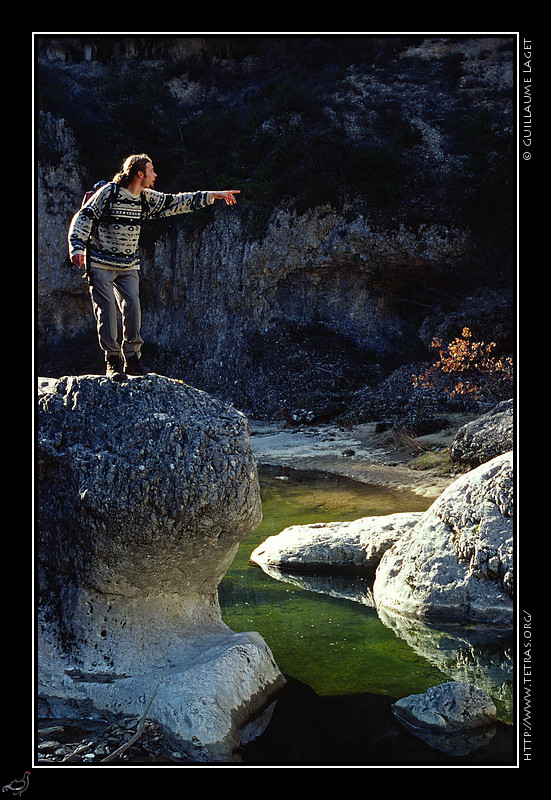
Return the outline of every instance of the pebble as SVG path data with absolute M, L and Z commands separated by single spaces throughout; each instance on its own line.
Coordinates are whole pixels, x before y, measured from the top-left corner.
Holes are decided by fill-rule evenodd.
M 59 747 L 59 742 L 54 740 L 48 740 L 38 743 L 38 752 L 48 752 L 53 751 Z

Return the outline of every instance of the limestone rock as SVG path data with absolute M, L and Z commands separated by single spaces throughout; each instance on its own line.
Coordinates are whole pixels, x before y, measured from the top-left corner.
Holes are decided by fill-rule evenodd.
M 362 575 L 374 573 L 384 552 L 405 532 L 418 523 L 424 512 L 409 512 L 362 518 L 355 520 L 290 526 L 277 535 L 269 537 L 251 553 L 250 560 L 265 569 L 276 567 L 282 569 Z
M 101 90 L 134 73 L 133 57 L 140 56 L 140 74 L 153 77 L 151 102 L 161 90 L 175 101 L 163 110 L 195 126 L 195 109 L 203 107 L 205 131 L 223 113 L 251 109 L 260 97 L 259 114 L 244 113 L 236 140 L 227 143 L 227 158 L 242 165 L 242 199 L 230 213 L 220 205 L 145 232 L 140 283 L 145 312 L 142 333 L 161 370 L 190 380 L 266 419 L 299 410 L 302 418 L 328 419 L 344 409 L 352 387 L 367 386 L 387 374 L 385 364 L 425 359 L 432 336 L 444 322 L 452 338 L 467 324 L 483 327 L 484 341 L 506 342 L 514 337 L 516 268 L 513 224 L 497 210 L 478 227 L 477 203 L 487 204 L 490 185 L 504 201 L 501 211 L 514 208 L 508 146 L 513 130 L 514 42 L 511 36 L 420 37 L 414 45 L 409 37 L 325 37 L 304 37 L 292 41 L 269 37 L 57 37 L 38 37 L 37 192 L 37 331 L 42 371 L 95 369 L 96 339 L 87 288 L 78 271 L 67 264 L 67 229 L 85 191 L 100 177 L 107 180 L 119 169 L 117 147 L 105 154 L 100 136 L 90 150 L 91 127 L 82 125 L 83 116 L 107 138 L 118 139 L 122 132 L 110 124 L 113 108 Z M 280 48 L 285 45 L 286 70 L 302 70 L 301 95 L 316 101 L 286 114 L 270 85 L 281 69 Z M 504 279 L 503 294 L 480 305 L 480 293 L 486 289 L 489 240 Z M 189 179 L 176 163 L 164 190 L 211 188 L 181 185 Z M 481 172 L 471 168 L 486 137 L 491 155 Z M 448 135 L 455 122 L 478 128 L 476 137 Z M 167 130 L 167 150 L 179 146 L 183 129 Z M 247 168 L 250 146 L 256 147 L 254 172 Z M 281 147 L 286 154 L 285 165 L 277 165 Z M 47 89 L 57 84 L 66 90 L 56 94 Z
M 422 728 L 441 732 L 446 731 L 463 731 L 475 729 L 493 724 L 497 718 L 497 709 L 488 694 L 471 684 L 453 681 L 430 688 L 424 693 L 403 698 L 393 704 L 393 711 L 398 718 L 411 725 Z
M 384 554 L 377 571 L 374 586 L 374 596 L 377 607 L 389 613 L 427 620 L 469 621 L 509 627 L 513 624 L 513 471 L 512 452 L 497 457 L 462 476 L 446 489 L 427 511 L 418 525 Z
M 283 679 L 266 644 L 257 633 L 234 633 L 222 622 L 216 589 L 237 551 L 238 544 L 261 521 L 261 502 L 255 462 L 249 446 L 250 431 L 246 418 L 238 411 L 181 382 L 153 374 L 119 383 L 95 376 L 40 379 L 37 424 L 38 527 L 37 546 L 39 585 L 38 689 L 53 708 L 86 702 L 101 711 L 140 715 L 154 696 L 149 714 L 175 739 L 178 747 L 200 761 L 229 758 L 239 741 L 238 726 L 264 705 Z
M 503 453 L 512 450 L 514 443 L 514 404 L 512 399 L 497 404 L 492 410 L 475 420 L 465 425 L 457 431 L 451 446 L 450 453 L 453 462 L 475 467 Z

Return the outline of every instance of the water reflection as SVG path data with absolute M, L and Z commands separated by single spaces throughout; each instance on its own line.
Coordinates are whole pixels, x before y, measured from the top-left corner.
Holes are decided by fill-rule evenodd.
M 411 647 L 413 651 L 432 664 L 450 680 L 472 683 L 492 696 L 503 719 L 513 720 L 514 646 L 514 638 L 510 630 L 504 631 L 486 626 L 432 624 L 391 614 L 383 609 L 378 609 L 378 619 Z M 304 590 L 351 601 L 370 608 L 375 608 L 373 597 L 372 582 L 362 577 L 337 575 L 322 575 L 296 571 L 282 570 L 272 566 L 265 566 L 263 571 L 272 578 Z
M 513 710 L 513 643 L 510 637 L 499 632 L 466 626 L 437 627 L 384 614 L 375 610 L 370 581 L 366 578 L 271 569 L 265 571 L 249 563 L 249 554 L 267 538 L 291 525 L 335 521 L 405 511 L 426 510 L 431 501 L 406 492 L 399 493 L 363 485 L 347 479 L 328 480 L 326 476 L 299 475 L 295 481 L 292 470 L 282 475 L 261 473 L 264 521 L 244 543 L 218 591 L 225 621 L 234 630 L 257 630 L 267 642 L 280 669 L 293 681 L 294 690 L 284 690 L 271 723 L 260 744 L 251 743 L 247 752 L 254 761 L 257 746 L 262 759 L 268 758 L 266 747 L 274 730 L 281 726 L 285 736 L 292 736 L 298 751 L 308 746 L 296 740 L 297 720 L 285 719 L 286 692 L 295 691 L 297 683 L 313 704 L 311 713 L 317 716 L 321 707 L 346 713 L 365 704 L 384 709 L 384 725 L 378 725 L 378 732 L 362 720 L 360 736 L 370 740 L 369 757 L 400 764 L 396 747 L 411 749 L 411 763 L 433 758 L 438 749 L 447 756 L 477 758 L 508 759 L 512 751 L 511 725 L 499 723 L 497 738 L 494 731 L 460 740 L 426 741 L 427 752 L 420 753 L 410 740 L 419 739 L 418 732 L 404 736 L 404 727 L 391 712 L 391 700 L 420 692 L 451 679 L 472 682 L 489 693 L 496 704 L 500 721 L 511 722 Z M 344 738 L 354 737 L 354 724 Z M 278 739 L 278 754 L 286 745 Z M 377 737 L 387 738 L 384 747 Z
M 402 724 L 392 712 L 393 699 L 381 694 L 364 693 L 341 696 L 320 696 L 305 684 L 291 678 L 278 696 L 269 725 L 261 736 L 249 742 L 239 750 L 238 755 L 244 765 L 283 766 L 415 766 L 503 766 L 515 764 L 515 747 L 510 728 L 500 722 L 488 729 L 459 737 L 430 736 L 418 731 L 414 732 Z
M 477 729 L 460 732 L 456 731 L 440 732 L 414 727 L 401 718 L 402 724 L 416 737 L 427 744 L 431 748 L 456 758 L 470 755 L 490 746 L 497 734 L 498 726 L 492 725 Z
M 514 653 L 514 637 L 510 630 L 504 631 L 487 626 L 480 627 L 456 624 L 431 624 L 392 615 L 379 608 L 378 617 L 415 651 L 436 666 L 451 680 L 472 683 L 489 694 L 494 700 L 502 718 L 512 721 L 513 715 Z
M 309 572 L 292 571 L 280 569 L 272 565 L 267 564 L 262 567 L 264 573 L 276 580 L 290 584 L 303 590 L 326 595 L 338 599 L 351 601 L 375 609 L 375 602 L 373 597 L 372 582 L 366 578 L 359 576 L 317 574 Z

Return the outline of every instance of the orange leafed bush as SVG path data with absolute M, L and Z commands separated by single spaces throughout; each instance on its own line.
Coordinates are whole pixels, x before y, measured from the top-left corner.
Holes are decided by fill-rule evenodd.
M 413 376 L 414 387 L 431 388 L 441 388 L 452 399 L 467 397 L 474 400 L 499 400 L 510 396 L 513 383 L 513 361 L 511 357 L 494 358 L 491 354 L 496 346 L 495 342 L 486 343 L 473 341 L 470 329 L 465 327 L 462 332 L 462 338 L 456 338 L 445 347 L 436 336 L 431 343 L 432 348 L 438 349 L 439 359 L 421 375 Z

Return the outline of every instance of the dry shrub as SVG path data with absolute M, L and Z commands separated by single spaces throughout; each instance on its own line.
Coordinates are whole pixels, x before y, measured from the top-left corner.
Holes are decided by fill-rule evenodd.
M 461 335 L 444 347 L 441 340 L 435 336 L 431 344 L 432 348 L 438 349 L 439 359 L 421 375 L 413 376 L 413 385 L 417 388 L 427 388 L 438 389 L 444 392 L 450 401 L 455 400 L 474 401 L 480 403 L 496 403 L 511 396 L 513 388 L 513 360 L 510 356 L 497 358 L 491 355 L 496 346 L 495 342 L 488 343 L 473 341 L 472 334 L 469 328 L 464 327 Z

